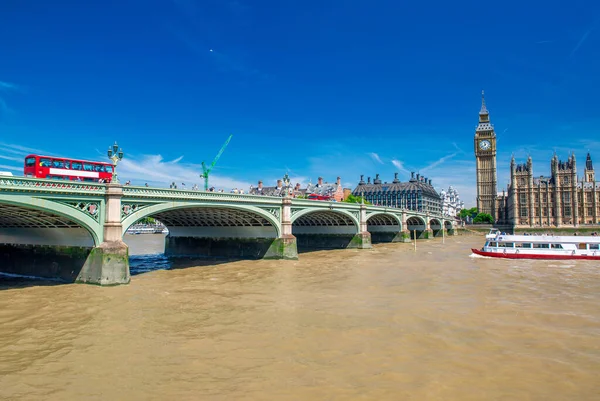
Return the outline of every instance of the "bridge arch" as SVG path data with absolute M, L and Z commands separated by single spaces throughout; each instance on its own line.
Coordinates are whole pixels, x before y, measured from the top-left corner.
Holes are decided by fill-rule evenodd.
M 101 223 L 104 218 L 102 201 L 94 200 L 93 214 L 87 214 L 73 206 L 49 200 L 27 197 L 22 200 L 12 194 L 0 194 L 0 228 L 13 231 L 13 235 L 30 235 L 29 242 L 18 242 L 22 244 L 79 246 L 92 247 L 100 245 L 103 241 L 103 229 Z M 42 238 L 37 236 L 35 230 L 41 234 L 46 230 L 50 230 Z M 81 238 L 82 233 L 89 233 L 89 239 Z M 83 206 L 87 202 L 80 202 Z M 79 228 L 83 230 L 72 230 Z
M 400 217 L 395 214 L 391 213 L 381 212 L 375 212 L 367 215 L 367 225 L 398 225 L 400 231 L 402 228 L 402 221 Z
M 411 238 L 415 239 L 415 238 L 423 238 L 425 231 L 428 228 L 424 219 L 418 216 L 411 216 L 407 218 L 406 225 L 407 230 L 409 230 Z
M 357 214 L 355 215 L 348 211 L 337 209 L 328 210 L 307 208 L 294 213 L 291 218 L 292 227 L 305 226 L 330 226 L 354 226 L 355 232 L 353 233 L 358 233 L 360 225 Z
M 166 203 L 161 203 L 141 208 L 127 216 L 122 222 L 123 230 L 123 236 L 131 225 L 143 218 L 156 216 L 162 222 L 171 230 L 169 223 L 176 223 L 185 226 L 193 227 L 192 222 L 200 222 L 203 218 L 210 219 L 220 227 L 272 227 L 274 231 L 271 237 L 276 238 L 281 237 L 281 225 L 279 219 L 273 214 L 261 208 L 251 205 L 178 202 L 170 202 Z M 211 216 L 208 215 L 212 212 Z
M 429 227 L 432 231 L 434 237 L 441 236 L 442 234 L 442 223 L 439 219 L 435 218 L 431 218 L 429 222 Z

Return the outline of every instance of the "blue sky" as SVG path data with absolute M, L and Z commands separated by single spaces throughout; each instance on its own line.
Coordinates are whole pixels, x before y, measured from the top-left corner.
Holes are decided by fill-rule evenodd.
M 213 172 L 212 183 L 219 187 L 247 187 L 260 179 L 270 184 L 287 172 L 302 184 L 321 176 L 330 183 L 339 175 L 346 186 L 354 187 L 361 174 L 392 181 L 394 171 L 405 181 L 413 170 L 431 178 L 438 191 L 450 185 L 457 187 L 468 206 L 475 203 L 475 167 L 472 144 L 483 88 L 498 138 L 498 182 L 503 187 L 508 182 L 510 154 L 522 162 L 531 153 L 535 175 L 548 174 L 550 158 L 555 150 L 563 160 L 573 150 L 582 162 L 588 149 L 600 164 L 600 73 L 600 1 L 462 1 L 398 2 L 282 0 L 276 1 L 218 0 L 23 1 L 7 0 L 0 2 L 0 170 L 22 171 L 22 157 L 32 149 L 54 155 L 104 160 L 107 147 L 117 139 L 127 156 L 120 166 L 120 176 L 136 184 L 199 183 L 200 161 L 211 161 L 229 134 L 235 135 Z

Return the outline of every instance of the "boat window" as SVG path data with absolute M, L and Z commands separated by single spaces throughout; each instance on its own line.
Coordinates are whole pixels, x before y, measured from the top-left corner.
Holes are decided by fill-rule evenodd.
M 578 245 L 578 249 L 582 250 L 586 250 L 587 248 L 587 244 L 585 243 L 579 243 Z
M 551 248 L 554 249 L 563 249 L 562 245 L 560 244 L 551 244 Z
M 33 167 L 35 164 L 36 158 L 34 157 L 27 157 L 25 163 L 26 167 Z
M 515 244 L 511 243 L 505 243 L 505 247 L 509 248 L 513 248 L 513 245 Z
M 491 247 L 497 247 L 497 243 L 495 242 L 490 242 L 489 245 Z
M 549 248 L 549 244 L 543 243 L 535 243 L 537 244 L 533 244 L 533 248 L 540 248 L 547 249 Z
M 599 250 L 600 248 L 600 244 L 589 244 L 589 249 L 592 250 Z
M 523 243 L 522 246 L 524 248 L 532 248 L 532 244 L 530 243 Z

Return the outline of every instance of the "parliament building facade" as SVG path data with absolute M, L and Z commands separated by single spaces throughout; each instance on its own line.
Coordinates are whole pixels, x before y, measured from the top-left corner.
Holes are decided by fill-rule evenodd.
M 497 193 L 496 162 L 496 136 L 482 95 L 482 106 L 479 116 L 479 124 L 475 133 L 475 149 L 477 180 L 477 207 L 480 213 L 490 213 L 498 225 L 518 228 L 531 227 L 579 227 L 583 225 L 600 225 L 600 182 L 595 182 L 595 174 L 591 157 L 588 152 L 582 177 L 578 176 L 575 153 L 565 161 L 559 160 L 556 153 L 550 161 L 550 176 L 534 176 L 531 156 L 524 164 L 517 164 L 513 156 L 511 163 L 510 183 L 502 193 Z

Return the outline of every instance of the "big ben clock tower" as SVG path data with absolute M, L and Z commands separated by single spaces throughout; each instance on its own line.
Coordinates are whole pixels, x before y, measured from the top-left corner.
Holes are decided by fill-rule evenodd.
M 484 94 L 482 90 L 482 105 L 479 114 L 479 123 L 476 129 L 474 143 L 476 162 L 477 186 L 477 208 L 480 213 L 489 213 L 496 221 L 497 174 L 496 173 L 496 135 L 492 124 L 490 123 L 489 114 L 485 104 Z

